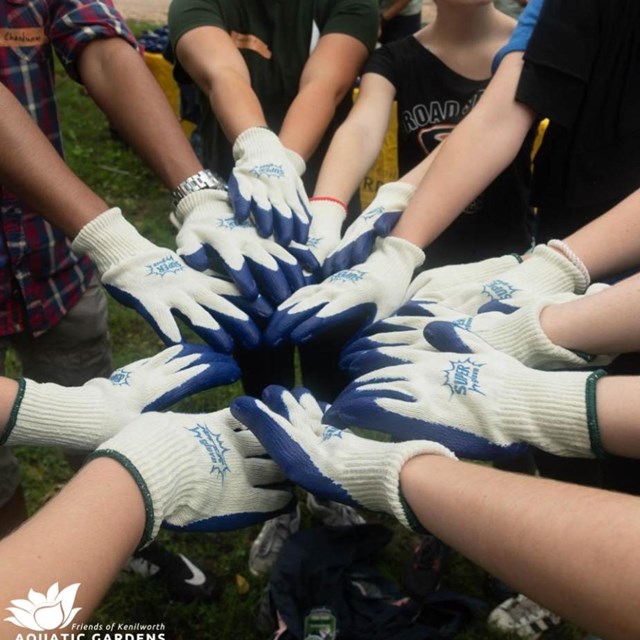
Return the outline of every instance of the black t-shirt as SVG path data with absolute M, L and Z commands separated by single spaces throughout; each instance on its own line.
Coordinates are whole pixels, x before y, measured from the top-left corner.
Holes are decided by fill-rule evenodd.
M 609 209 L 640 186 L 640 2 L 636 0 L 546 0 L 525 55 L 525 64 L 516 95 L 517 99 L 551 121 L 535 163 L 532 203 L 540 207 L 539 237 L 540 241 L 569 234 Z
M 363 73 L 378 73 L 395 86 L 398 117 L 398 162 L 401 175 L 407 172 L 429 155 L 475 105 L 490 80 L 473 80 L 457 74 L 417 41 L 415 37 L 411 36 L 390 43 L 375 51 L 364 67 Z M 524 146 L 518 160 L 503 172 L 456 220 L 426 251 L 426 267 L 481 260 L 488 257 L 527 250 L 530 243 L 528 195 L 528 157 Z

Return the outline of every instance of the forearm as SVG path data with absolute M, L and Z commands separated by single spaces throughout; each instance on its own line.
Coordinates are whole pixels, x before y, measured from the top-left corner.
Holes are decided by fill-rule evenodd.
M 48 221 L 62 230 L 68 237 L 73 238 L 84 225 L 108 208 L 105 202 L 71 172 L 57 152 L 17 100 L 0 83 L 0 150 L 0 179 L 9 189 L 43 215 Z
M 510 474 L 486 467 L 435 456 L 422 456 L 411 459 L 404 467 L 401 474 L 401 485 L 404 496 L 421 522 L 430 531 L 491 573 L 550 609 L 604 637 L 625 639 L 638 636 L 640 629 L 637 613 L 636 595 L 640 586 L 640 562 L 636 553 L 637 539 L 640 534 L 640 514 L 638 498 L 516 474 Z
M 334 85 L 320 81 L 310 83 L 302 88 L 287 111 L 279 136 L 283 145 L 299 154 L 306 161 L 311 157 L 321 140 L 335 113 L 336 106 L 343 98 L 345 92 L 337 92 Z
M 391 233 L 425 248 L 445 230 L 473 199 L 477 197 L 509 164 L 517 154 L 536 115 L 528 108 L 513 100 L 522 64 L 518 54 L 511 54 L 505 58 L 483 96 L 470 114 L 461 122 L 447 139 L 429 168 L 409 206 Z
M 389 20 L 397 15 L 408 5 L 410 0 L 395 0 L 388 8 L 383 11 L 381 15 L 384 20 Z
M 552 343 L 570 350 L 593 354 L 613 354 L 640 351 L 640 274 L 626 279 L 596 294 L 580 297 L 569 302 L 550 305 L 544 308 L 540 316 L 542 329 Z
M 145 523 L 144 505 L 140 490 L 130 474 L 118 463 L 111 459 L 103 458 L 91 462 L 80 471 L 61 492 L 15 532 L 0 542 L 0 562 L 2 577 L 0 581 L 0 597 L 3 602 L 27 598 L 31 589 L 46 594 L 50 586 L 58 582 L 60 590 L 74 583 L 80 583 L 74 607 L 82 607 L 72 622 L 77 623 L 87 620 L 104 595 L 122 567 L 140 542 Z M 3 621 L 0 625 L 0 638 L 15 638 L 15 625 Z
M 594 281 L 639 265 L 640 261 L 640 189 L 631 194 L 616 206 L 590 223 L 564 239 L 584 263 Z
M 0 435 L 9 421 L 12 409 L 15 402 L 18 390 L 18 383 L 14 380 L 0 376 Z
M 190 145 L 167 99 L 143 60 L 129 44 L 118 38 L 96 40 L 86 47 L 80 58 L 79 69 L 82 80 L 90 95 L 122 136 L 158 177 L 167 188 L 172 189 L 185 179 L 201 170 L 202 166 Z

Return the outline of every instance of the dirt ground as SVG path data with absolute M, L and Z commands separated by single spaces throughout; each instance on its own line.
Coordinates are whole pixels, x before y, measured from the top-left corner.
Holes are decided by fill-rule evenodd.
M 126 19 L 133 19 L 144 20 L 155 23 L 162 24 L 166 22 L 167 10 L 171 0 L 115 0 L 115 5 Z M 424 0 L 423 7 L 423 22 L 429 22 L 435 10 L 432 0 Z

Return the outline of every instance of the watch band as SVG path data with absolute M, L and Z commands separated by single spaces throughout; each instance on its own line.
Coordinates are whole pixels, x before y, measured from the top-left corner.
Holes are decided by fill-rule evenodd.
M 203 189 L 208 189 L 227 190 L 227 185 L 221 178 L 215 175 L 212 171 L 205 169 L 189 177 L 178 185 L 171 193 L 172 204 L 175 207 L 185 196 Z

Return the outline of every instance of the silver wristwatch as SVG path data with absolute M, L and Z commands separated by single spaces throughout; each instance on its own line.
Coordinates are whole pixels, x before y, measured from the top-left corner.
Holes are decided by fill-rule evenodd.
M 174 207 L 186 196 L 197 191 L 205 189 L 227 190 L 227 185 L 222 179 L 209 170 L 205 169 L 189 177 L 178 185 L 171 193 L 172 203 Z

